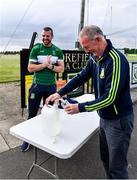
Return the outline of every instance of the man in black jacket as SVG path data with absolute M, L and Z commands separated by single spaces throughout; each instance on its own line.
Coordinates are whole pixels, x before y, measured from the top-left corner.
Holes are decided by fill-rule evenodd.
M 83 103 L 69 104 L 65 106 L 65 111 L 69 114 L 73 114 L 81 112 L 90 111 L 96 110 L 100 117 L 100 130 L 99 134 L 100 140 L 100 149 L 101 159 L 103 163 L 106 173 L 108 179 L 128 179 L 127 162 L 127 155 L 130 139 L 131 133 L 133 129 L 133 121 L 134 119 L 132 103 L 130 93 L 130 85 L 129 64 L 125 56 L 120 52 L 114 48 L 110 40 L 106 39 L 105 38 L 102 31 L 99 27 L 94 25 L 90 26 L 85 26 L 81 31 L 79 35 L 79 41 L 85 52 L 94 55 L 89 60 L 85 68 L 75 77 L 63 88 L 56 93 L 48 97 L 46 101 L 46 105 L 50 101 L 54 101 L 60 98 L 64 95 L 70 92 L 91 78 L 93 79 L 94 88 L 95 92 L 95 100 L 88 101 Z

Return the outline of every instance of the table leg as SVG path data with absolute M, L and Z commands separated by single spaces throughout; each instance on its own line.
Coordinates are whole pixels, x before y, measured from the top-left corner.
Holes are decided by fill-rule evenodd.
M 58 158 L 56 156 L 54 160 L 55 162 L 54 161 L 55 165 L 55 175 L 57 179 L 59 179 L 58 172 Z
M 34 147 L 34 159 L 33 163 L 30 168 L 27 174 L 27 178 L 29 179 L 31 173 L 34 168 L 34 167 L 37 162 L 37 149 L 38 148 Z
M 45 163 L 50 159 L 52 158 L 50 157 L 54 157 L 52 155 L 46 159 L 46 160 L 39 164 L 37 164 L 37 149 L 38 148 L 34 147 L 34 159 L 33 163 L 30 168 L 27 174 L 27 177 L 29 180 L 31 172 L 33 171 L 34 167 L 36 167 L 43 171 L 44 172 L 45 172 L 53 177 L 53 178 L 58 179 L 59 179 L 58 174 L 57 176 L 58 163 L 58 159 L 59 158 L 55 157 L 54 162 L 54 168 L 55 172 L 53 173 L 42 167 L 41 165 Z

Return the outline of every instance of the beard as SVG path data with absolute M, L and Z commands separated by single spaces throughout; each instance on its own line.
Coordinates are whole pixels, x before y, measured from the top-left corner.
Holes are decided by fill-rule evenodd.
M 43 40 L 44 45 L 47 46 L 51 44 L 51 40 L 47 39 L 45 40 Z

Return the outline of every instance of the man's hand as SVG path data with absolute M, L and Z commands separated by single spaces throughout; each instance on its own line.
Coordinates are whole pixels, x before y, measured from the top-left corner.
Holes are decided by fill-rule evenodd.
M 51 60 L 51 56 L 47 56 L 44 60 L 42 64 L 30 64 L 29 62 L 28 69 L 28 70 L 30 73 L 40 71 L 46 68 L 47 68 L 51 67 L 50 60 L 51 62 L 50 58 Z
M 50 66 L 51 64 L 51 56 L 47 56 L 45 60 L 43 62 L 43 67 L 45 68 Z
M 61 98 L 59 94 L 57 93 L 55 93 L 51 95 L 46 99 L 45 104 L 48 105 L 50 101 L 51 102 L 55 102 L 53 101 L 57 100 Z
M 68 115 L 69 114 L 74 114 L 79 113 L 79 110 L 78 103 L 76 104 L 69 104 L 64 107 L 64 108 Z

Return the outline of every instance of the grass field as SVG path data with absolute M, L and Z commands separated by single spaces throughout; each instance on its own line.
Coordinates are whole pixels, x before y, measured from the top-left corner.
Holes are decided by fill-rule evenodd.
M 134 60 L 132 61 L 137 61 L 137 54 L 127 54 L 127 59 L 130 61 Z
M 4 55 L 0 56 L 0 82 L 5 82 L 16 81 L 20 80 L 20 56 L 18 55 Z
M 0 56 L 0 83 L 3 82 L 17 81 L 20 80 L 20 56 L 18 55 L 4 55 Z M 127 57 L 129 61 L 134 60 L 136 60 L 137 62 L 137 54 L 128 54 Z

